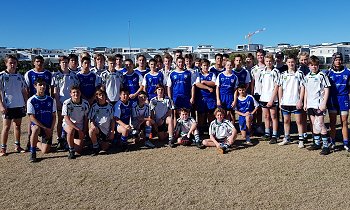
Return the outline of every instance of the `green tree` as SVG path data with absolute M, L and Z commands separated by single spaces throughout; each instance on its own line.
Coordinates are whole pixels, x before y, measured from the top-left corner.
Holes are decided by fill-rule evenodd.
M 289 48 L 287 49 L 283 49 L 282 51 L 286 57 L 292 56 L 297 58 L 300 50 L 298 49 L 300 48 Z

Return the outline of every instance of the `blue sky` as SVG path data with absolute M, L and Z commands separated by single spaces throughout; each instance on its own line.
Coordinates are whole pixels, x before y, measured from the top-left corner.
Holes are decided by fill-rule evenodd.
M 324 42 L 333 42 L 350 41 L 349 13 L 350 1 L 344 0 L 309 1 L 305 0 L 283 1 L 250 0 L 246 1 L 237 1 L 223 0 L 219 1 L 199 0 L 179 0 L 175 1 L 159 0 L 125 0 L 121 1 L 105 0 L 92 1 L 74 0 L 20 0 L 1 2 L 0 16 L 1 20 L 0 46 L 27 48 L 34 47 L 67 49 L 77 46 L 85 46 L 128 47 L 128 24 L 130 20 L 131 47 L 175 47 L 182 45 L 212 44 L 216 47 L 225 47 L 234 48 L 238 44 L 248 43 L 244 36 L 249 33 L 261 28 L 266 28 L 266 30 L 252 37 L 252 42 L 273 46 L 279 43 L 304 44 L 316 44 Z

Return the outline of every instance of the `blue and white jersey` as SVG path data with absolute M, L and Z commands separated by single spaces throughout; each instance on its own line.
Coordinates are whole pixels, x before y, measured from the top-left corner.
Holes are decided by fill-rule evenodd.
M 130 94 L 133 94 L 137 92 L 140 87 L 141 87 L 143 78 L 142 75 L 135 71 L 133 73 L 129 74 L 127 72 L 122 76 L 124 76 L 123 87 L 128 89 Z
M 116 69 L 117 71 L 123 74 L 127 72 L 127 69 L 124 67 L 120 69 Z
M 148 68 L 144 69 L 146 70 L 141 70 L 137 68 L 135 68 L 134 71 L 137 72 L 143 77 L 148 73 L 150 72 L 150 69 Z
M 238 79 L 239 84 L 249 84 L 251 81 L 250 73 L 245 69 L 243 68 L 240 69 L 235 69 L 234 68 L 233 73 L 236 75 Z
M 209 72 L 211 72 L 215 74 L 216 76 L 216 77 L 221 73 L 225 71 L 225 70 L 224 66 L 222 69 L 218 69 L 214 66 L 213 66 L 209 68 Z
M 53 98 L 51 97 L 46 95 L 41 97 L 36 95 L 33 95 L 28 99 L 27 104 L 27 114 L 32 115 L 34 115 L 35 119 L 36 119 L 46 127 L 51 129 L 53 119 L 53 115 L 56 111 L 56 104 Z
M 247 97 L 242 98 L 238 97 L 237 99 L 237 103 L 235 109 L 236 110 L 242 113 L 250 112 L 251 113 L 255 108 L 259 106 L 258 102 L 249 94 L 245 96 Z
M 130 103 L 128 100 L 127 104 L 124 104 L 120 99 L 114 106 L 114 116 L 120 120 L 125 124 L 128 125 L 130 124 L 132 108 Z
M 289 70 L 283 72 L 280 76 L 279 83 L 279 85 L 282 89 L 282 95 L 280 103 L 281 105 L 290 106 L 296 106 L 296 105 L 300 99 L 301 89 L 301 87 L 305 85 L 305 78 L 303 72 L 299 70 L 295 72 L 289 72 Z
M 88 101 L 84 99 L 81 99 L 80 103 L 74 103 L 70 97 L 69 99 L 65 100 L 62 107 L 62 116 L 68 116 L 73 123 L 78 127 L 81 129 L 83 129 L 84 125 L 84 120 L 88 115 L 90 107 Z M 64 118 L 63 120 L 63 124 L 66 124 L 66 120 Z
M 330 92 L 330 96 L 338 96 L 347 95 L 349 94 L 350 80 L 350 70 L 345 67 L 344 68 L 344 69 L 340 71 L 336 71 L 332 69 L 330 69 L 327 73 L 328 77 L 329 76 L 331 84 Z
M 233 96 L 234 92 L 238 85 L 238 79 L 236 75 L 232 73 L 233 74 L 227 74 L 227 72 L 223 72 L 219 74 L 216 80 L 216 86 L 219 87 L 220 95 L 229 95 Z
M 59 100 L 63 105 L 63 102 L 69 98 L 70 98 L 70 88 L 73 86 L 78 86 L 79 84 L 79 80 L 76 74 L 70 71 L 68 72 L 70 73 L 64 73 L 61 71 L 59 71 L 54 73 L 53 72 L 51 85 L 59 90 Z
M 38 72 L 33 69 L 32 69 L 27 72 L 24 74 L 25 81 L 29 89 L 29 96 L 32 96 L 36 94 L 36 90 L 34 87 L 34 83 L 37 78 L 41 78 L 45 81 L 47 86 L 46 85 L 45 95 L 50 95 L 50 86 L 52 78 L 52 74 L 50 71 L 46 70 L 42 71 L 43 72 Z
M 76 74 L 79 80 L 79 85 L 82 96 L 86 98 L 87 99 L 89 99 L 93 97 L 95 93 L 95 89 L 98 85 L 98 81 L 99 82 L 96 74 L 92 72 L 88 72 L 87 74 L 81 73 L 83 72 L 79 72 Z
M 115 102 L 119 100 L 120 94 L 120 90 L 123 84 L 123 77 L 122 73 L 118 71 L 111 72 L 108 70 L 103 71 L 100 76 L 102 85 L 106 87 L 105 88 L 107 95 L 108 99 L 112 102 Z
M 98 76 L 100 76 L 102 72 L 106 71 L 107 70 L 106 67 L 104 67 L 101 69 L 97 69 L 97 67 L 94 67 L 89 70 L 94 73 Z
M 146 91 L 148 95 L 148 98 L 151 99 L 156 96 L 155 90 L 156 92 L 156 86 L 159 84 L 163 84 L 164 80 L 164 76 L 161 72 L 157 72 L 153 74 L 151 73 L 153 72 L 150 72 L 146 74 L 143 79 L 142 84 L 144 86 Z
M 104 104 L 106 105 L 101 105 L 97 103 L 94 103 L 90 109 L 88 117 L 92 123 L 93 121 L 97 127 L 107 136 L 111 129 L 111 124 L 114 119 L 113 114 L 114 110 L 112 105 L 109 103 Z
M 215 87 L 211 87 L 214 89 L 213 93 L 208 90 L 199 88 L 196 88 L 196 98 L 201 99 L 207 100 L 205 99 L 210 98 L 214 99 L 216 98 L 215 96 Z M 198 77 L 196 83 L 201 83 L 203 81 L 211 81 L 215 83 L 216 81 L 216 75 L 212 72 L 207 73 L 209 74 L 203 74 L 202 72 L 198 74 Z
M 164 78 L 164 80 L 163 85 L 166 86 L 167 86 L 167 81 L 170 74 L 174 69 L 170 68 L 172 69 L 166 70 L 164 68 L 159 71 L 160 72 L 163 74 Z
M 275 68 L 271 70 L 269 70 L 266 68 L 260 72 L 259 81 L 261 85 L 261 94 L 260 101 L 263 102 L 269 102 L 271 99 L 275 86 L 279 84 L 279 80 L 280 76 L 279 70 Z M 274 99 L 274 103 L 278 101 L 277 94 Z
M 27 88 L 24 78 L 20 73 L 16 73 L 12 74 L 7 72 L 8 71 L 2 71 L 0 74 L 0 90 L 2 94 L 3 105 L 7 108 L 25 107 L 25 103 L 23 95 L 23 90 Z
M 180 108 L 190 108 L 191 90 L 192 87 L 195 81 L 195 79 L 192 75 L 190 71 L 184 70 L 186 71 L 181 71 L 173 70 L 168 77 L 167 86 L 171 88 L 172 94 L 172 100 L 174 101 L 175 107 Z
M 310 108 L 319 109 L 320 103 L 323 101 L 325 92 L 325 88 L 330 88 L 331 85 L 328 77 L 325 73 L 321 72 L 319 72 L 316 74 L 311 72 L 305 76 L 305 90 L 307 94 L 307 99 L 306 97 L 307 104 L 307 108 Z

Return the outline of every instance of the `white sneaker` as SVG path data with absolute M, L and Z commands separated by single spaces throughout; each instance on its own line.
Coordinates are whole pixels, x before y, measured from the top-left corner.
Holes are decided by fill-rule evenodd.
M 155 145 L 151 142 L 148 140 L 146 141 L 145 142 L 145 146 L 151 148 L 155 148 Z
M 344 149 L 349 152 L 350 152 L 350 150 L 348 146 L 344 145 Z
M 283 138 L 283 141 L 279 143 L 278 144 L 278 145 L 283 146 L 283 145 L 287 145 L 291 142 L 289 141 L 285 138 Z
M 304 142 L 303 141 L 299 141 L 298 146 L 298 148 L 304 148 L 305 146 L 304 147 Z

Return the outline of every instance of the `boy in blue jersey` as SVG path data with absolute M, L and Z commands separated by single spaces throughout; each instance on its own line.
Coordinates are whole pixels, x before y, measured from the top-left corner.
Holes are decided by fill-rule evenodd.
M 156 96 L 155 90 L 156 92 L 156 86 L 159 84 L 163 84 L 164 78 L 163 74 L 160 71 L 159 73 L 156 64 L 157 64 L 155 59 L 150 59 L 149 63 L 150 71 L 144 77 L 142 83 L 144 90 L 148 95 L 149 97 L 149 99 L 151 99 Z
M 242 68 L 243 56 L 240 54 L 236 54 L 234 58 L 234 68 L 233 73 L 237 76 L 239 85 L 240 84 L 245 84 L 247 90 L 250 85 L 251 79 L 250 74 L 246 69 Z
M 198 58 L 195 58 L 194 63 L 194 67 L 192 68 L 198 72 L 200 72 L 202 63 L 202 59 Z
M 137 72 L 143 77 L 151 70 L 145 65 L 147 65 L 147 61 L 145 56 L 141 54 L 137 56 L 137 61 L 138 67 L 133 70 L 136 72 Z
M 90 71 L 95 73 L 99 78 L 101 74 L 101 73 L 105 71 L 106 69 L 106 60 L 105 56 L 101 53 L 98 53 L 94 55 L 94 66 Z
M 209 67 L 210 63 L 208 59 L 203 59 L 201 66 L 201 70 L 197 79 L 196 84 L 196 90 L 195 99 L 197 108 L 198 116 L 198 128 L 201 133 L 209 122 L 213 121 L 215 118 L 213 113 L 216 107 L 215 85 L 216 77 L 214 73 L 209 71 Z
M 69 65 L 68 63 L 69 69 L 70 71 L 74 73 L 80 72 L 79 71 L 79 67 L 78 69 L 79 64 L 78 57 L 76 54 L 70 54 L 68 55 L 69 61 Z
M 127 69 L 123 67 L 123 56 L 120 54 L 116 54 L 115 56 L 116 60 L 116 64 L 115 68 L 117 71 L 122 73 L 123 75 L 127 70 Z
M 336 125 L 336 121 L 337 115 L 340 115 L 340 119 L 342 127 L 343 143 L 344 149 L 350 152 L 348 141 L 348 126 L 349 104 L 349 99 L 350 77 L 350 70 L 346 68 L 343 64 L 343 55 L 340 53 L 335 53 L 333 56 L 333 65 L 331 69 L 327 73 L 330 79 L 331 85 L 330 92 L 330 96 L 328 100 L 328 106 L 330 121 L 330 132 L 331 142 L 334 147 L 335 145 Z
M 51 147 L 52 141 L 52 137 L 55 124 L 56 120 L 56 104 L 53 98 L 45 94 L 46 84 L 45 80 L 41 78 L 37 78 L 34 83 L 35 94 L 28 99 L 27 104 L 27 112 L 29 116 L 30 120 L 31 127 L 30 144 L 30 153 L 31 151 L 30 160 L 32 162 L 37 162 L 36 153 L 37 146 L 41 151 L 44 154 L 49 152 Z M 41 142 L 37 141 L 39 136 L 42 136 Z
M 12 55 L 7 55 L 5 59 L 6 70 L 0 73 L 0 112 L 3 117 L 2 129 L 1 134 L 1 147 L 0 156 L 5 156 L 7 155 L 6 151 L 9 132 L 11 127 L 12 122 L 14 129 L 15 147 L 14 151 L 18 153 L 26 152 L 20 146 L 21 129 L 21 125 L 22 119 L 26 114 L 25 109 L 25 105 L 27 98 L 27 87 L 23 77 L 17 70 L 18 58 Z
M 125 88 L 128 90 L 128 94 L 130 94 L 128 98 L 132 103 L 137 101 L 137 97 L 139 93 L 139 92 L 143 90 L 142 82 L 143 78 L 141 74 L 135 71 L 134 70 L 134 65 L 132 60 L 130 59 L 126 59 L 125 62 L 125 68 L 128 70 L 124 74 L 123 88 Z
M 233 108 L 236 102 L 234 97 L 234 93 L 236 89 L 238 84 L 238 80 L 237 76 L 233 74 L 233 66 L 231 61 L 227 61 L 226 64 L 225 68 L 226 70 L 218 75 L 216 81 L 216 97 L 217 107 L 220 107 L 226 110 L 226 117 L 234 123 Z
M 93 103 L 94 99 L 94 95 L 96 88 L 99 84 L 99 80 L 96 74 L 95 73 L 90 71 L 91 60 L 90 57 L 82 57 L 81 62 L 81 67 L 80 71 L 76 74 L 79 80 L 79 85 L 81 92 L 82 98 L 86 100 L 91 104 Z
M 241 131 L 242 137 L 246 140 L 246 144 L 249 145 L 253 145 L 250 139 L 250 136 L 253 119 L 253 116 L 258 109 L 259 105 L 257 101 L 250 95 L 247 94 L 246 84 L 242 83 L 244 84 L 239 84 L 237 90 L 238 94 L 237 103 L 235 108 L 236 112 L 239 116 L 239 126 Z
M 210 67 L 209 71 L 214 73 L 217 76 L 221 73 L 225 71 L 225 68 L 224 68 L 226 65 L 226 63 L 224 67 L 223 65 L 223 55 L 219 53 L 215 55 L 215 65 L 211 67 Z
M 128 149 L 128 144 L 127 140 L 129 135 L 132 130 L 132 128 L 130 124 L 131 116 L 131 105 L 129 99 L 129 90 L 125 88 L 122 88 L 120 92 L 120 100 L 115 104 L 114 109 L 114 116 L 117 128 L 117 132 L 121 134 L 121 149 L 126 152 L 130 149 Z

